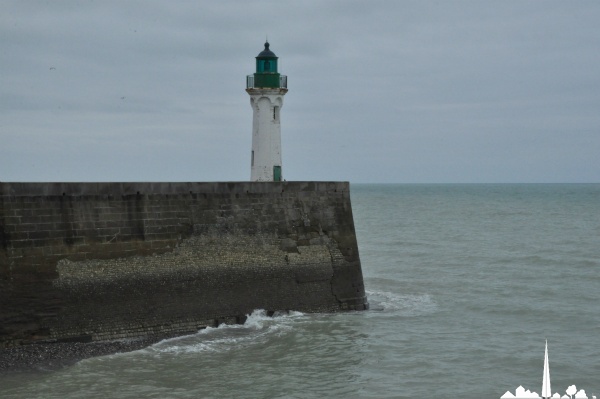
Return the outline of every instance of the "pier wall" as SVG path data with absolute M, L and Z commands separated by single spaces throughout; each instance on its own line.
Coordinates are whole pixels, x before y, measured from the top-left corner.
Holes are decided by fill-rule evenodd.
M 241 322 L 247 314 L 259 308 L 271 311 L 294 310 L 307 312 L 361 310 L 367 307 L 350 200 L 349 184 L 345 182 L 220 182 L 216 183 L 0 183 L 0 348 L 35 342 L 94 341 L 153 335 L 178 335 L 226 322 Z

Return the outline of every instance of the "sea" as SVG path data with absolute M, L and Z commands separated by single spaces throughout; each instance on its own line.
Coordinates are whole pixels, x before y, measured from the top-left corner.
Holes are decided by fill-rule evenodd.
M 309 314 L 294 312 L 268 317 L 263 310 L 256 309 L 245 324 L 206 329 L 192 335 L 166 340 L 141 350 L 87 359 L 60 369 L 44 369 L 0 376 L 0 398 L 452 398 L 499 398 L 507 391 L 514 393 L 518 385 L 535 392 L 541 392 L 545 345 L 547 341 L 552 389 L 562 397 L 569 386 L 584 389 L 589 398 L 600 395 L 600 184 L 414 184 L 382 185 L 351 184 L 351 198 L 363 272 L 370 306 L 369 311 L 329 314 Z

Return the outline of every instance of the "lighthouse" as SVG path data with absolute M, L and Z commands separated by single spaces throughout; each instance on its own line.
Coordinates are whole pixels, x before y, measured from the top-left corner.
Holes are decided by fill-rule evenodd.
M 283 98 L 287 91 L 287 76 L 278 74 L 278 58 L 269 48 L 270 44 L 266 42 L 263 50 L 256 58 L 256 73 L 247 76 L 247 92 L 250 96 L 250 101 L 253 113 L 251 160 L 251 181 L 282 181 L 281 129 L 280 112 L 283 105 Z

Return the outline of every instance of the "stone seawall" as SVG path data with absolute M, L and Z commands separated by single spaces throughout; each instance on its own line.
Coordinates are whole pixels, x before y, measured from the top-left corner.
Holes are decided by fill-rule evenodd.
M 349 184 L 344 182 L 241 182 L 237 183 L 0 183 L 0 348 L 34 342 L 94 341 L 164 334 L 182 334 L 226 322 L 239 322 L 254 309 L 261 308 L 269 311 L 296 310 L 310 312 L 366 309 L 366 300 L 350 202 Z

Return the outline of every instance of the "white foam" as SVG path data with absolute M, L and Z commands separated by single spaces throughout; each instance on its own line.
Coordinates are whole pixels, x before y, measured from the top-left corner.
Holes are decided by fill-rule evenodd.
M 437 305 L 429 294 L 411 295 L 399 294 L 383 291 L 366 291 L 370 303 L 373 310 L 394 311 L 398 312 L 404 316 L 414 316 L 433 312 L 437 309 Z
M 266 310 L 258 309 L 249 314 L 244 324 L 222 324 L 217 327 L 208 327 L 195 334 L 186 336 L 167 339 L 159 342 L 147 349 L 159 353 L 193 353 L 226 351 L 261 342 L 273 335 L 278 336 L 287 332 L 293 328 L 294 320 L 305 315 L 300 312 L 276 312 L 272 317 L 267 315 Z

